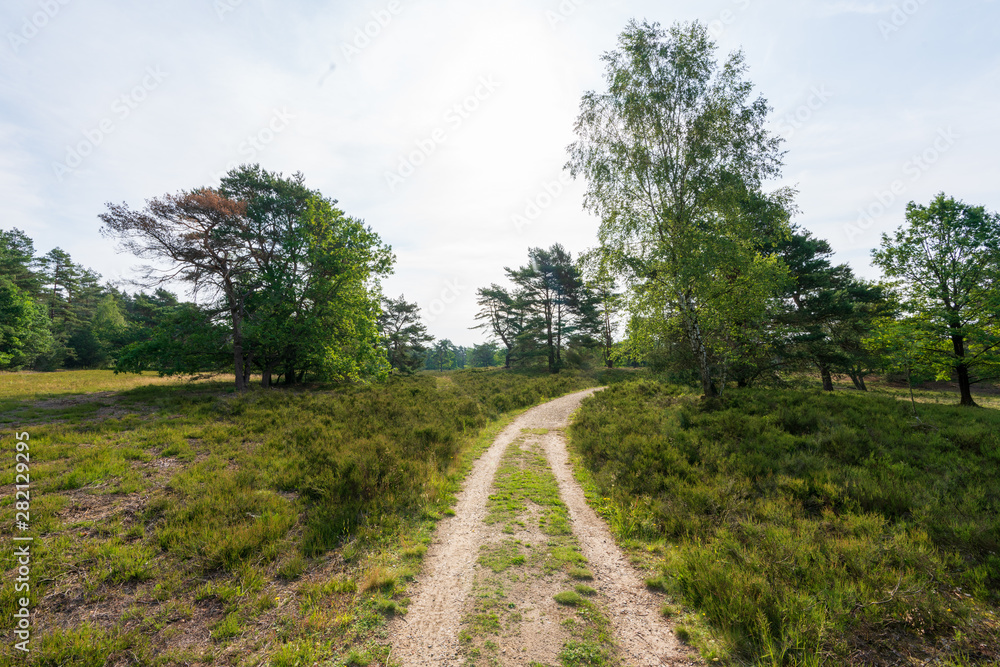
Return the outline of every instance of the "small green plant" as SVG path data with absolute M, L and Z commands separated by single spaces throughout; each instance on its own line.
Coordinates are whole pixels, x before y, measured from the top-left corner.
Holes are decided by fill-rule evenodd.
M 397 572 L 378 566 L 369 571 L 364 577 L 359 588 L 364 592 L 376 590 L 380 590 L 391 594 L 395 589 L 398 583 Z
M 424 545 L 417 545 L 405 548 L 402 552 L 402 556 L 406 558 L 418 560 L 423 558 L 426 554 L 428 548 Z
M 298 578 L 304 572 L 306 565 L 305 559 L 300 554 L 296 554 L 284 561 L 279 567 L 276 572 L 277 576 L 286 580 L 293 580 Z
M 562 605 L 573 606 L 577 606 L 583 603 L 583 599 L 579 593 L 572 591 L 564 591 L 554 595 L 555 601 Z
M 213 627 L 210 633 L 211 638 L 216 641 L 222 641 L 241 635 L 241 625 L 239 615 L 234 612 L 227 615 Z
M 379 611 L 388 615 L 402 615 L 406 613 L 406 607 L 398 602 L 390 599 L 378 598 L 376 601 L 376 606 Z
M 594 642 L 578 641 L 572 641 L 567 643 L 559 654 L 560 662 L 566 667 L 583 667 L 587 666 L 602 667 L 609 664 L 608 654 L 604 647 Z

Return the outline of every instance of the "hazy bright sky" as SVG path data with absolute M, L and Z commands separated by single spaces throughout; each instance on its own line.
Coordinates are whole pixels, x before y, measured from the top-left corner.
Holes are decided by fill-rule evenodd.
M 812 0 L 807 2 L 570 0 L 312 2 L 291 0 L 183 0 L 136 2 L 89 0 L 4 0 L 0 9 L 0 196 L 3 228 L 19 227 L 33 237 L 40 254 L 58 246 L 111 281 L 127 278 L 135 261 L 100 236 L 98 215 L 109 201 L 141 206 L 146 198 L 218 183 L 218 174 L 241 162 L 259 162 L 269 170 L 304 173 L 309 186 L 339 200 L 344 211 L 369 223 L 397 253 L 396 272 L 385 283 L 385 293 L 420 303 L 431 333 L 466 345 L 483 339 L 473 330 L 476 288 L 503 280 L 503 267 L 525 264 L 528 248 L 561 243 L 575 254 L 594 245 L 599 222 L 581 209 L 583 183 L 559 182 L 582 92 L 604 87 L 601 54 L 611 48 L 630 17 L 668 24 L 697 19 L 708 22 L 720 45 L 720 56 L 742 47 L 757 90 L 774 106 L 774 129 L 788 140 L 784 184 L 798 185 L 801 214 L 795 221 L 822 237 L 862 276 L 876 277 L 868 258 L 881 233 L 902 224 L 906 201 L 928 202 L 938 191 L 1000 211 L 1000 28 L 998 0 Z M 410 171 L 400 160 L 421 163 Z

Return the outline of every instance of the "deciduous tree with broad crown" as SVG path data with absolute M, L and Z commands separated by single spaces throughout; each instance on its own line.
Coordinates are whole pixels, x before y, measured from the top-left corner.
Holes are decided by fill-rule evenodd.
M 766 180 L 779 176 L 782 164 L 781 140 L 766 129 L 769 108 L 764 98 L 751 99 L 752 85 L 745 77 L 746 69 L 742 53 L 733 53 L 720 66 L 715 59 L 716 47 L 703 23 L 677 24 L 664 31 L 658 24 L 630 22 L 620 37 L 618 48 L 604 55 L 608 92 L 586 92 L 576 126 L 578 140 L 570 146 L 569 170 L 587 180 L 585 207 L 600 217 L 599 241 L 612 269 L 626 277 L 633 288 L 631 329 L 652 327 L 655 332 L 638 333 L 641 340 L 655 340 L 678 323 L 696 359 L 704 395 L 715 395 L 733 347 L 725 343 L 742 323 L 754 322 L 782 280 L 783 270 L 777 257 L 761 252 L 762 246 L 786 235 L 794 192 L 784 188 L 768 194 L 761 191 Z
M 899 286 L 904 298 L 902 309 L 912 316 L 912 329 L 918 336 L 923 354 L 935 359 L 940 378 L 957 380 L 961 405 L 976 406 L 971 391 L 972 384 L 1000 376 L 1000 215 L 981 206 L 973 206 L 940 193 L 927 207 L 910 201 L 906 211 L 906 223 L 891 234 L 882 234 L 881 247 L 872 251 L 873 261 L 891 278 L 900 279 Z

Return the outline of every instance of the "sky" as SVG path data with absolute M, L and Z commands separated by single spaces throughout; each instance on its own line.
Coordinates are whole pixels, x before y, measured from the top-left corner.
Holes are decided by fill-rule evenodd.
M 581 208 L 585 183 L 571 180 L 563 168 L 583 92 L 606 89 L 601 54 L 612 48 L 631 17 L 663 24 L 702 20 L 719 44 L 719 57 L 742 48 L 756 92 L 772 105 L 771 128 L 785 139 L 785 169 L 769 188 L 791 185 L 798 189 L 796 224 L 831 242 L 837 262 L 847 262 L 863 277 L 878 278 L 869 258 L 881 235 L 903 224 L 907 201 L 927 204 L 939 192 L 1000 211 L 1000 53 L 998 0 L 811 0 L 807 2 L 572 0 L 383 0 L 348 2 L 293 0 L 183 0 L 136 2 L 89 0 L 5 0 L 0 8 L 0 228 L 25 230 L 41 254 L 56 246 L 125 289 L 138 261 L 101 236 L 98 216 L 110 201 L 140 208 L 147 198 L 217 184 L 221 173 L 242 163 L 259 163 L 268 170 L 304 174 L 308 186 L 336 199 L 347 214 L 365 220 L 397 254 L 395 273 L 383 281 L 384 293 L 417 302 L 431 334 L 467 346 L 485 339 L 475 325 L 477 288 L 504 281 L 504 268 L 524 265 L 529 248 L 561 243 L 575 255 L 595 245 L 599 221 Z

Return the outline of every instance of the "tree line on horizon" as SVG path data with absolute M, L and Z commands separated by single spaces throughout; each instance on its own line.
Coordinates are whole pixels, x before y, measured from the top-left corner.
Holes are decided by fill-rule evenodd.
M 420 321 L 418 305 L 382 295 L 381 282 L 396 263 L 391 249 L 370 227 L 337 207 L 337 201 L 306 187 L 301 173 L 288 177 L 248 164 L 229 171 L 217 185 L 153 198 L 142 209 L 108 203 L 101 232 L 124 250 L 149 261 L 137 281 L 142 290 L 131 295 L 109 285 L 58 248 L 37 257 L 31 239 L 17 229 L 0 233 L 0 370 L 112 367 L 117 371 L 155 370 L 169 375 L 232 371 L 239 391 L 257 374 L 263 386 L 309 379 L 356 382 L 383 379 L 387 374 L 497 365 L 558 370 L 598 365 L 646 365 L 696 383 L 707 398 L 719 395 L 727 386 L 780 382 L 782 371 L 815 370 L 828 391 L 837 375 L 848 376 L 860 391 L 874 372 L 900 374 L 909 380 L 955 380 L 964 405 L 974 405 L 971 386 L 1000 377 L 1000 215 L 940 193 L 928 205 L 908 204 L 904 226 L 883 237 L 871 256 L 886 278 L 880 282 L 862 280 L 845 264 L 833 265 L 830 244 L 791 222 L 797 212 L 794 188 L 764 189 L 782 174 L 782 140 L 768 129 L 769 106 L 763 97 L 754 97 L 742 52 L 731 53 L 720 65 L 707 26 L 697 22 L 670 26 L 631 21 L 620 36 L 617 48 L 603 55 L 608 90 L 584 93 L 566 168 L 587 184 L 583 206 L 601 219 L 597 246 L 575 259 L 562 245 L 529 249 L 525 266 L 504 268 L 508 284 L 479 288 L 477 323 L 490 340 L 472 349 L 433 339 Z M 199 303 L 182 302 L 164 286 L 184 283 Z
M 116 288 L 57 248 L 38 257 L 32 240 L 21 230 L 0 231 L 0 370 L 55 370 L 65 368 L 112 368 L 118 372 L 158 371 L 162 374 L 234 373 L 237 390 L 248 387 L 251 375 L 259 375 L 262 386 L 300 383 L 304 380 L 365 381 L 382 378 L 391 372 L 409 373 L 421 368 L 444 369 L 493 364 L 496 351 L 490 344 L 467 348 L 444 340 L 432 345 L 415 304 L 383 296 L 379 279 L 391 272 L 395 258 L 390 248 L 364 223 L 345 214 L 334 201 L 305 186 L 302 173 L 287 177 L 252 164 L 231 170 L 217 186 L 150 199 L 141 210 L 111 203 L 101 217 L 104 235 L 135 256 L 149 261 L 136 281 L 142 289 L 134 295 Z M 182 301 L 166 287 L 185 283 L 198 303 Z
M 739 386 L 780 381 L 781 370 L 818 371 L 825 390 L 833 390 L 833 375 L 848 375 L 859 390 L 866 390 L 865 378 L 876 372 L 896 372 L 912 380 L 956 380 L 962 405 L 973 405 L 972 384 L 1000 378 L 1000 215 L 940 193 L 928 205 L 908 204 L 905 225 L 883 237 L 871 256 L 886 278 L 880 283 L 857 278 L 847 264 L 833 265 L 830 244 L 793 223 L 796 191 L 786 187 L 767 192 L 764 185 L 780 178 L 783 162 L 782 139 L 768 129 L 769 106 L 763 97 L 754 97 L 743 54 L 737 51 L 720 64 L 708 29 L 703 23 L 677 23 L 665 30 L 659 24 L 632 20 L 619 37 L 617 48 L 603 55 L 607 90 L 584 93 L 566 168 L 587 183 L 583 206 L 600 219 L 598 243 L 575 267 L 591 274 L 597 315 L 613 333 L 618 316 L 626 329 L 621 340 L 604 345 L 609 360 L 646 364 L 699 384 L 705 397 L 718 396 L 730 382 Z M 531 249 L 531 267 L 506 271 L 512 286 L 492 286 L 478 290 L 481 324 L 507 351 L 507 363 L 529 363 L 534 350 L 547 350 L 549 370 L 559 370 L 561 348 L 573 350 L 574 337 L 559 338 L 564 325 L 595 334 L 589 343 L 596 346 L 600 331 L 567 273 L 568 257 L 559 270 L 549 271 L 543 258 L 563 250 L 556 246 L 549 250 Z
M 156 371 L 165 375 L 234 373 L 237 390 L 246 388 L 253 373 L 263 385 L 300 383 L 304 380 L 369 381 L 394 373 L 492 366 L 498 364 L 498 346 L 488 343 L 467 347 L 429 336 L 416 304 L 382 295 L 379 279 L 390 271 L 395 257 L 372 230 L 337 208 L 335 201 L 305 187 L 302 174 L 286 177 L 249 164 L 230 171 L 218 186 L 151 199 L 143 210 L 110 204 L 102 217 L 105 235 L 119 242 L 122 248 L 151 263 L 141 269 L 138 292 L 130 293 L 102 280 L 99 274 L 77 263 L 59 247 L 39 256 L 30 237 L 19 229 L 0 230 L 0 371 L 111 368 L 118 372 Z M 186 283 L 198 302 L 184 301 L 166 287 Z

